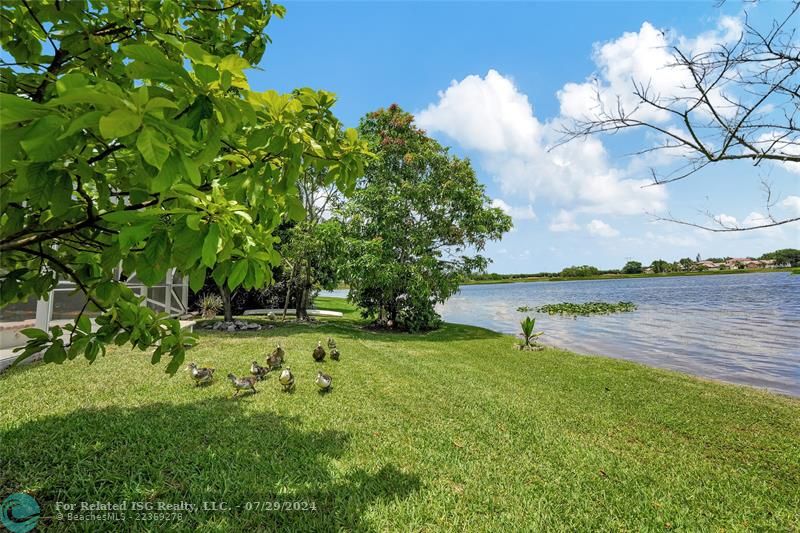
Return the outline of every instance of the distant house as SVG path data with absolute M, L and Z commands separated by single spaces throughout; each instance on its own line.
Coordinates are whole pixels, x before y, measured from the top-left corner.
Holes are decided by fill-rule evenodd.
M 755 261 L 753 258 L 744 257 L 746 258 L 731 258 L 726 260 L 724 264 L 727 269 L 735 269 L 748 268 L 746 265 Z
M 723 265 L 720 263 L 711 262 L 713 261 L 704 260 L 696 263 L 697 266 L 705 270 L 719 270 Z
M 778 268 L 778 265 L 775 260 L 771 259 L 766 259 L 768 260 L 763 260 L 759 261 L 762 263 L 762 268 Z

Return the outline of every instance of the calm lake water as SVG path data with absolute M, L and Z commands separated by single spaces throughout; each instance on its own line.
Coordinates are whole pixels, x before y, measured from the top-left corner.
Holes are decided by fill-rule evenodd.
M 600 301 L 633 301 L 639 308 L 631 313 L 572 318 L 535 313 L 537 330 L 546 332 L 540 339 L 544 343 L 581 353 L 611 356 L 725 381 L 766 388 L 800 397 L 800 275 L 777 273 L 555 282 L 544 282 L 465 286 L 438 309 L 445 321 L 479 326 L 505 333 L 518 334 L 520 320 L 526 314 L 515 311 L 520 306 L 535 307 L 546 303 Z

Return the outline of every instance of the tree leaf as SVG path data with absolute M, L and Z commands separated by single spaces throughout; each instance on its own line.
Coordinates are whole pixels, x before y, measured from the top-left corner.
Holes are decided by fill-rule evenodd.
M 193 161 L 183 152 L 180 153 L 181 162 L 183 166 L 186 175 L 192 183 L 194 185 L 199 186 L 202 182 L 202 180 L 197 164 Z
M 154 128 L 145 126 L 139 135 L 136 144 L 137 148 L 146 162 L 160 170 L 170 154 L 170 149 L 163 135 Z
M 99 119 L 99 129 L 104 138 L 111 139 L 123 137 L 136 131 L 141 125 L 141 116 L 135 112 L 125 109 L 118 109 Z
M 202 263 L 208 267 L 213 267 L 216 262 L 216 258 L 219 242 L 219 228 L 217 224 L 211 224 L 203 244 L 202 255 Z
M 44 106 L 28 99 L 5 93 L 0 93 L 0 126 L 16 123 L 33 119 L 45 115 L 51 111 Z
M 44 331 L 40 329 L 34 328 L 26 328 L 18 331 L 23 335 L 31 339 L 36 339 L 45 340 L 49 339 L 49 335 Z
M 245 259 L 239 259 L 234 265 L 232 269 L 231 273 L 228 278 L 228 287 L 232 290 L 240 285 L 244 279 L 247 274 L 248 268 L 248 261 Z

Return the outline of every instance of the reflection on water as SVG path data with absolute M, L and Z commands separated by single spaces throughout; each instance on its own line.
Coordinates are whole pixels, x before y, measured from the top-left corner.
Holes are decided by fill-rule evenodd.
M 445 321 L 480 326 L 506 333 L 518 334 L 520 319 L 526 315 L 515 310 L 524 305 L 535 307 L 546 303 L 600 301 L 633 301 L 639 308 L 631 313 L 571 318 L 535 313 L 537 330 L 545 332 L 541 342 L 581 353 L 598 354 L 632 360 L 654 366 L 682 371 L 700 376 L 763 387 L 800 397 L 800 275 L 776 273 L 557 282 L 545 282 L 466 286 L 438 309 Z

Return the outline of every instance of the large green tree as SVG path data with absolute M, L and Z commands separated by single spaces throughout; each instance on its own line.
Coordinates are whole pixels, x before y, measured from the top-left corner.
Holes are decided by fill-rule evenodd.
M 171 267 L 190 277 L 192 288 L 199 289 L 210 271 L 218 284 L 228 287 L 260 287 L 270 283 L 271 267 L 282 260 L 274 248 L 274 228 L 285 218 L 303 219 L 304 213 L 295 182 L 306 167 L 325 169 L 326 182 L 347 189 L 361 172 L 364 147 L 353 129 L 345 133 L 331 111 L 335 99 L 329 92 L 300 89 L 288 94 L 250 89 L 244 70 L 258 63 L 269 40 L 264 31 L 272 16 L 283 16 L 283 7 L 262 0 L 207 0 L 203 2 L 146 0 L 71 1 L 4 1 L 0 7 L 0 46 L 11 61 L 2 64 L 0 92 L 0 182 L 3 191 L 0 200 L 0 305 L 46 296 L 60 278 L 71 281 L 87 296 L 89 310 L 98 312 L 94 329 L 83 312 L 66 336 L 60 327 L 24 331 L 31 339 L 21 357 L 43 350 L 46 361 L 60 362 L 83 354 L 92 361 L 111 341 L 144 349 L 154 346 L 152 363 L 169 354 L 168 372 L 176 372 L 192 339 L 181 331 L 178 322 L 141 305 L 135 294 L 117 279 L 134 273 L 147 284 L 159 283 Z
M 347 244 L 342 263 L 352 299 L 383 324 L 416 330 L 434 327 L 439 322 L 434 306 L 456 292 L 460 283 L 472 272 L 485 270 L 489 260 L 479 254 L 489 240 L 498 239 L 511 228 L 511 219 L 499 209 L 492 207 L 468 160 L 457 158 L 413 124 L 413 117 L 395 105 L 368 114 L 358 126 L 376 157 L 370 161 L 354 192 L 339 212 Z

